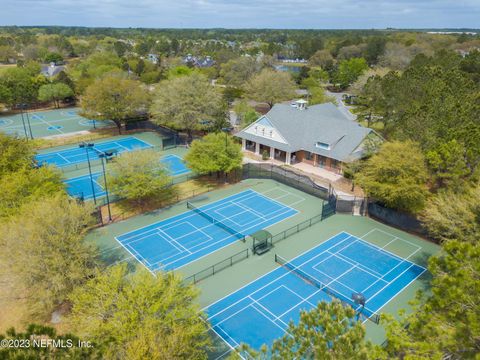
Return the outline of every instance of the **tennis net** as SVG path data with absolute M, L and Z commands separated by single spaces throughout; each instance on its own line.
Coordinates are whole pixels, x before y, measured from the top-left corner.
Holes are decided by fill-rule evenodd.
M 325 284 L 316 279 L 312 276 L 308 274 L 277 254 L 275 254 L 275 261 L 280 265 L 285 267 L 292 273 L 296 275 L 308 283 L 314 286 L 330 295 L 335 297 L 343 303 L 345 303 L 352 307 L 358 311 L 359 305 L 355 304 L 353 300 L 333 289 L 329 287 Z M 380 320 L 380 316 L 376 313 L 362 307 L 361 310 L 362 315 L 363 315 L 374 323 L 378 324 Z
M 223 229 L 233 235 L 238 239 L 245 241 L 245 235 L 244 235 L 228 226 L 222 222 L 216 219 L 209 215 L 205 212 L 196 207 L 189 202 L 187 200 L 187 208 L 197 213 L 208 220 L 209 221 L 213 224 Z

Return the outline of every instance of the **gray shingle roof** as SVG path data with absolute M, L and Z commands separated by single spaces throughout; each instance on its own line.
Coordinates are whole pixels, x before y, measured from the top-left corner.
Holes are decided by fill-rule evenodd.
M 285 151 L 292 152 L 304 150 L 341 161 L 350 161 L 361 157 L 363 153 L 357 149 L 363 141 L 374 130 L 362 126 L 348 118 L 331 103 L 312 105 L 303 111 L 287 104 L 276 104 L 270 111 L 248 127 L 236 134 L 237 137 L 256 142 Z M 247 132 L 248 129 L 265 122 L 265 117 L 282 136 L 288 144 L 281 143 L 272 139 Z M 320 143 L 329 144 L 329 149 L 320 148 L 315 144 Z
M 65 66 L 59 65 L 42 65 L 41 70 L 41 74 L 47 77 L 51 77 L 55 76 L 59 73 L 65 69 Z

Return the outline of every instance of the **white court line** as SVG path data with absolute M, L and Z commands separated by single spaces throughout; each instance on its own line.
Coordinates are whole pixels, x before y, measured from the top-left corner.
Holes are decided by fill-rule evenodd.
M 213 326 L 210 326 L 210 329 L 216 333 L 223 341 L 227 343 L 227 344 L 231 349 L 235 351 L 235 348 L 231 346 L 232 345 L 228 343 L 223 336 L 218 333 L 214 328 L 213 330 Z M 224 334 L 236 344 L 236 348 L 237 347 L 241 344 L 238 344 L 236 340 L 233 338 L 227 333 L 222 329 L 220 329 Z
M 147 266 L 143 263 L 142 263 L 140 259 L 136 256 L 126 247 L 121 244 L 124 249 L 131 255 L 141 264 L 155 277 L 156 277 L 155 271 L 154 273 L 148 266 Z
M 251 189 L 251 191 L 252 191 L 265 199 L 269 200 L 270 201 L 274 202 L 283 207 L 285 207 L 295 211 L 299 211 L 295 209 L 294 209 L 287 205 L 280 202 L 275 199 L 273 199 L 260 193 L 255 190 Z
M 278 317 L 280 318 L 284 316 L 286 314 L 291 311 L 296 307 L 301 305 L 301 304 L 306 302 L 307 303 L 311 305 L 312 305 L 315 309 L 316 305 L 309 302 L 309 299 L 321 292 L 323 290 L 318 289 L 316 290 L 310 295 L 306 297 L 304 297 L 292 290 L 287 286 L 283 285 L 282 286 L 287 289 L 294 294 L 298 296 L 301 300 L 301 301 L 296 304 L 285 311 L 280 315 Z
M 57 153 L 55 154 L 64 160 L 68 162 L 67 163 L 71 164 L 69 163 L 71 163 L 70 160 L 69 160 L 63 156 L 59 153 Z
M 267 190 L 262 193 L 265 194 L 269 193 L 273 191 L 281 191 L 287 194 L 288 195 L 284 195 L 277 197 L 273 197 L 273 199 L 278 199 L 276 200 L 289 196 L 291 196 L 299 198 L 300 200 L 294 203 L 290 204 L 287 205 L 292 206 L 292 204 L 298 203 L 306 200 L 306 198 L 299 195 L 286 190 L 281 188 L 271 188 Z
M 39 120 L 46 124 L 50 127 L 54 127 L 54 130 L 56 130 L 62 134 L 64 134 L 64 132 L 57 128 L 55 128 L 55 126 L 50 123 L 39 116 L 35 114 L 33 116 L 32 114 L 32 119 L 35 115 L 35 119 L 38 120 Z
M 375 311 L 369 310 L 373 313 L 380 313 L 380 310 L 383 308 L 390 302 L 395 298 L 409 286 L 427 271 L 426 269 L 422 269 L 424 270 L 416 277 L 409 282 L 395 294 L 396 295 L 392 297 L 379 308 Z
M 272 321 L 271 319 L 270 321 L 275 324 L 279 327 L 275 322 L 278 321 L 285 325 L 287 328 L 288 326 L 288 324 L 283 321 L 273 313 L 267 308 L 260 303 L 258 302 L 250 296 L 249 295 L 249 299 L 255 304 L 259 306 L 272 316 L 273 316 L 274 320 Z M 259 310 L 258 308 L 257 311 Z M 265 315 L 264 316 L 267 318 Z
M 402 238 L 394 235 L 378 228 L 374 228 L 366 234 L 361 237 L 362 238 L 366 236 L 368 234 L 374 231 L 378 231 L 390 236 L 391 236 L 409 244 L 419 249 L 422 249 L 422 247 L 416 244 Z M 364 239 L 367 241 L 369 240 Z
M 402 264 L 407 263 L 408 265 L 408 263 L 412 264 L 409 268 L 414 265 L 419 267 L 423 269 L 422 274 L 425 270 L 426 272 L 426 269 L 422 267 L 417 264 L 410 261 L 408 261 L 408 258 L 412 256 L 418 251 L 421 249 L 417 249 L 417 250 L 408 256 L 405 260 L 400 262 L 383 275 L 382 275 L 381 279 L 388 284 L 392 284 L 393 282 L 396 278 L 389 282 L 385 280 L 383 280 L 384 277 L 391 273 L 391 272 Z M 376 283 L 372 284 L 363 291 L 365 291 L 366 290 L 375 284 Z
M 162 233 L 167 237 L 164 239 L 182 253 L 182 249 L 186 252 L 191 253 L 189 250 L 182 245 L 177 242 L 176 240 L 172 238 L 162 230 L 160 229 L 158 229 L 158 233 Z M 179 246 L 180 247 L 175 246 L 175 244 Z
M 340 252 L 346 249 L 355 244 L 361 244 L 365 242 L 357 238 L 358 240 L 355 241 L 347 246 L 344 247 L 340 249 L 335 253 L 338 257 L 339 258 L 347 262 L 348 262 L 360 265 L 366 269 L 365 272 L 377 278 L 381 278 L 383 274 L 380 273 L 357 261 L 346 255 L 341 254 Z M 342 259 L 342 257 L 344 258 L 346 259 Z
M 380 293 L 386 288 L 392 284 L 399 278 L 414 266 L 416 264 L 411 263 L 411 265 L 406 269 L 389 282 L 383 287 L 371 296 L 367 301 L 367 303 L 376 296 Z M 417 277 L 415 279 L 419 277 L 417 275 Z M 398 293 L 395 295 L 396 296 Z M 423 274 L 423 271 L 422 272 Z
M 257 217 L 249 221 L 242 224 L 239 223 L 231 219 L 241 214 L 247 213 L 247 212 L 255 215 L 254 213 L 248 210 L 246 210 L 237 213 L 228 217 L 223 216 L 224 217 L 220 220 L 215 219 L 218 221 L 229 221 L 233 223 L 237 226 L 241 228 L 242 228 L 242 232 L 244 232 L 243 227 L 253 223 L 257 223 L 259 219 L 259 217 Z M 283 214 L 287 213 L 289 211 L 283 211 L 287 209 L 283 208 L 280 208 L 282 209 L 277 209 L 276 211 L 272 211 L 268 214 L 271 215 L 276 214 L 280 212 Z M 273 218 L 272 217 L 266 218 L 262 217 L 261 219 L 264 219 L 258 224 L 261 224 L 269 221 Z M 214 211 L 221 216 L 222 216 L 219 212 L 217 211 L 225 209 L 223 207 L 222 209 L 218 209 Z M 250 229 L 252 227 L 250 227 L 246 229 Z
M 389 245 L 398 239 L 400 238 L 394 237 L 393 239 L 383 246 L 380 248 L 384 249 Z
M 133 252 L 138 255 L 138 257 L 144 265 L 148 266 L 149 267 L 153 265 L 145 258 L 134 248 L 128 245 L 127 244 L 132 251 Z
M 264 215 L 261 213 L 244 204 L 241 203 L 243 202 L 237 202 L 236 205 L 242 208 L 248 212 L 250 212 L 263 219 L 266 219 Z
M 124 146 L 119 143 L 119 142 L 116 141 L 113 143 L 120 147 L 126 150 L 126 152 L 130 152 L 131 150 L 131 149 Z
M 400 256 L 395 254 L 388 250 L 382 248 L 369 242 L 366 240 L 356 237 L 359 239 L 363 241 L 366 245 L 370 247 L 378 250 L 378 251 L 387 253 L 393 257 L 400 260 L 400 261 L 404 261 L 409 258 L 417 252 L 422 249 L 422 247 L 418 247 L 418 249 L 416 250 L 407 257 L 405 258 L 400 257 Z M 426 269 L 424 267 L 415 263 L 412 263 L 422 268 L 422 269 Z M 348 232 L 345 233 L 349 234 Z
M 243 298 L 250 301 L 249 303 L 240 309 L 219 322 L 215 323 L 215 327 L 220 325 L 226 321 L 230 320 L 233 317 L 237 315 L 246 309 L 250 307 L 256 311 L 276 326 L 280 328 L 284 331 L 286 330 L 282 328 L 277 324 L 276 325 L 275 321 L 278 320 L 287 326 L 289 325 L 285 323 L 281 320 L 277 318 L 275 314 L 274 314 L 262 305 L 258 303 L 255 299 L 251 298 L 250 295 Z M 273 321 L 265 315 L 265 314 L 255 307 L 254 308 L 253 304 L 257 304 L 261 307 L 265 309 L 267 313 L 269 313 L 273 316 L 274 320 Z M 230 338 L 232 338 L 231 336 L 227 334 Z

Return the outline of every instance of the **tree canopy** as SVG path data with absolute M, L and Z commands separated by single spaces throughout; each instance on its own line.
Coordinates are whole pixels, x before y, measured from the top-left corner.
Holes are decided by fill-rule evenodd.
M 114 121 L 120 133 L 122 125 L 125 125 L 130 119 L 135 118 L 147 112 L 150 98 L 149 94 L 140 82 L 115 76 L 108 76 L 97 80 L 85 90 L 85 94 L 81 98 L 82 113 L 88 118 L 104 121 L 109 120 Z
M 418 145 L 410 141 L 405 142 L 388 142 L 383 144 L 379 152 L 368 159 L 365 165 L 356 176 L 357 182 L 362 186 L 369 196 L 392 208 L 414 213 L 418 212 L 424 208 L 428 193 L 426 183 L 428 176 L 424 158 Z
M 453 190 L 447 190 L 441 191 L 429 200 L 422 214 L 421 218 L 431 237 L 443 242 L 452 239 L 457 239 L 474 243 L 478 243 L 480 236 L 480 209 L 479 205 L 480 199 L 480 185 L 477 184 L 468 188 L 461 192 L 456 192 Z
M 226 117 L 221 95 L 208 81 L 203 75 L 196 73 L 192 73 L 191 75 L 179 77 L 161 82 L 154 96 L 151 111 L 154 121 L 160 124 L 171 126 L 177 129 L 186 130 L 191 139 L 194 130 L 203 128 L 202 122 L 212 122 L 221 118 L 222 120 Z
M 108 166 L 109 169 L 107 178 L 107 182 L 110 187 L 111 192 L 134 202 L 140 204 L 148 199 L 157 197 L 166 191 L 167 185 L 171 184 L 171 178 L 168 174 L 167 169 L 161 165 L 160 160 L 161 154 L 153 150 L 145 150 L 134 152 L 126 152 L 115 158 L 113 162 Z
M 236 87 L 240 87 L 244 85 L 253 75 L 259 72 L 261 68 L 261 64 L 258 63 L 255 58 L 249 57 L 238 57 L 240 58 L 233 59 L 224 64 L 221 65 L 221 69 L 220 74 L 222 81 L 227 85 Z
M 480 351 L 479 339 L 480 335 L 480 313 L 478 304 L 480 300 L 480 248 L 478 243 L 468 243 L 454 240 L 450 240 L 443 245 L 443 254 L 433 257 L 429 261 L 429 270 L 433 277 L 431 283 L 432 294 L 421 299 L 423 303 L 417 304 L 416 309 L 412 314 L 405 316 L 399 321 L 390 320 L 387 324 L 387 350 L 391 356 L 406 359 L 443 359 L 447 358 L 470 359 L 476 359 Z
M 0 157 L 0 178 L 8 173 L 17 171 L 21 169 L 27 168 L 32 166 L 34 152 L 32 144 L 24 139 L 17 139 L 0 132 L 0 153 L 2 154 Z
M 211 133 L 199 140 L 193 141 L 189 151 L 185 157 L 185 160 L 190 168 L 194 171 L 200 174 L 215 172 L 220 172 L 227 173 L 237 168 L 241 167 L 243 156 L 240 145 L 229 135 L 221 133 Z
M 339 84 L 340 88 L 345 89 L 356 81 L 368 68 L 368 64 L 364 58 L 359 58 L 355 57 L 350 59 L 346 59 L 339 62 L 338 67 L 335 72 L 333 76 L 333 81 L 338 84 Z
M 47 84 L 43 85 L 39 88 L 38 97 L 39 101 L 53 101 L 58 109 L 59 106 L 59 101 L 69 97 L 73 96 L 73 90 L 67 85 L 63 83 L 55 83 L 53 84 Z
M 264 69 L 263 71 L 251 78 L 245 87 L 246 91 L 246 96 L 250 99 L 261 102 L 265 102 L 271 107 L 278 102 L 289 100 L 295 97 L 295 84 L 291 77 L 291 75 L 285 72 L 279 72 L 269 69 Z
M 19 215 L 11 218 L 0 225 L 0 231 L 3 235 L 0 241 L 1 248 L 0 257 L 4 266 L 1 271 L 6 271 L 19 295 L 26 296 L 31 314 L 44 319 L 59 305 L 66 300 L 69 293 L 87 279 L 92 276 L 95 265 L 96 252 L 94 248 L 85 244 L 82 240 L 87 230 L 87 226 L 92 224 L 91 208 L 81 205 L 61 194 L 57 194 L 48 198 L 44 198 L 40 201 L 32 201 L 23 206 Z
M 70 323 L 79 335 L 91 340 L 102 349 L 103 359 L 166 359 L 171 358 L 206 359 L 205 347 L 210 343 L 205 322 L 201 319 L 196 300 L 198 296 L 198 290 L 192 286 L 187 286 L 182 283 L 182 279 L 172 272 L 166 273 L 159 272 L 154 276 L 144 269 L 139 269 L 130 275 L 126 263 L 108 268 L 105 272 L 99 272 L 82 287 L 76 288 L 70 297 L 72 304 Z
M 474 81 L 471 73 L 461 66 L 467 61 L 471 64 L 480 63 L 480 58 L 470 54 L 464 58 L 452 52 L 441 51 L 431 57 L 419 54 L 402 74 L 392 72 L 382 77 L 373 78 L 367 82 L 364 97 L 373 113 L 381 118 L 384 125 L 383 135 L 389 139 L 411 140 L 417 142 L 425 156 L 434 181 L 438 187 L 457 187 L 464 182 L 477 179 L 480 160 L 480 125 L 477 120 L 480 113 L 480 105 L 478 99 L 479 83 Z

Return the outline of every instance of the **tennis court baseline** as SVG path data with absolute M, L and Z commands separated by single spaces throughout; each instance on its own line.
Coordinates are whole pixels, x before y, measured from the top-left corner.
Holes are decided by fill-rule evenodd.
M 177 269 L 259 230 L 268 227 L 296 214 L 298 211 L 257 192 L 250 189 L 198 208 L 119 236 L 115 238 L 128 252 L 151 271 Z M 221 224 L 212 223 L 212 219 L 216 222 L 221 222 Z
M 58 151 L 40 154 L 35 155 L 35 160 L 41 165 L 47 164 L 61 167 L 80 163 L 87 162 L 86 150 L 77 146 Z M 99 159 L 97 151 L 103 152 L 112 151 L 119 153 L 152 147 L 152 145 L 135 137 L 132 136 L 126 137 L 116 140 L 95 143 L 94 147 L 88 149 L 90 160 L 95 160 Z
M 362 314 L 368 317 L 379 312 L 385 305 L 422 274 L 426 269 L 348 233 L 342 232 L 238 290 L 212 304 L 205 309 L 213 329 L 232 348 L 238 347 L 241 343 L 245 343 L 258 350 L 264 344 L 271 346 L 274 340 L 284 335 L 291 319 L 298 324 L 301 310 L 311 310 L 321 301 L 332 302 L 332 294 L 357 310 L 360 319 L 366 319 Z M 365 306 L 357 305 L 352 299 L 352 295 L 362 293 L 366 299 Z

